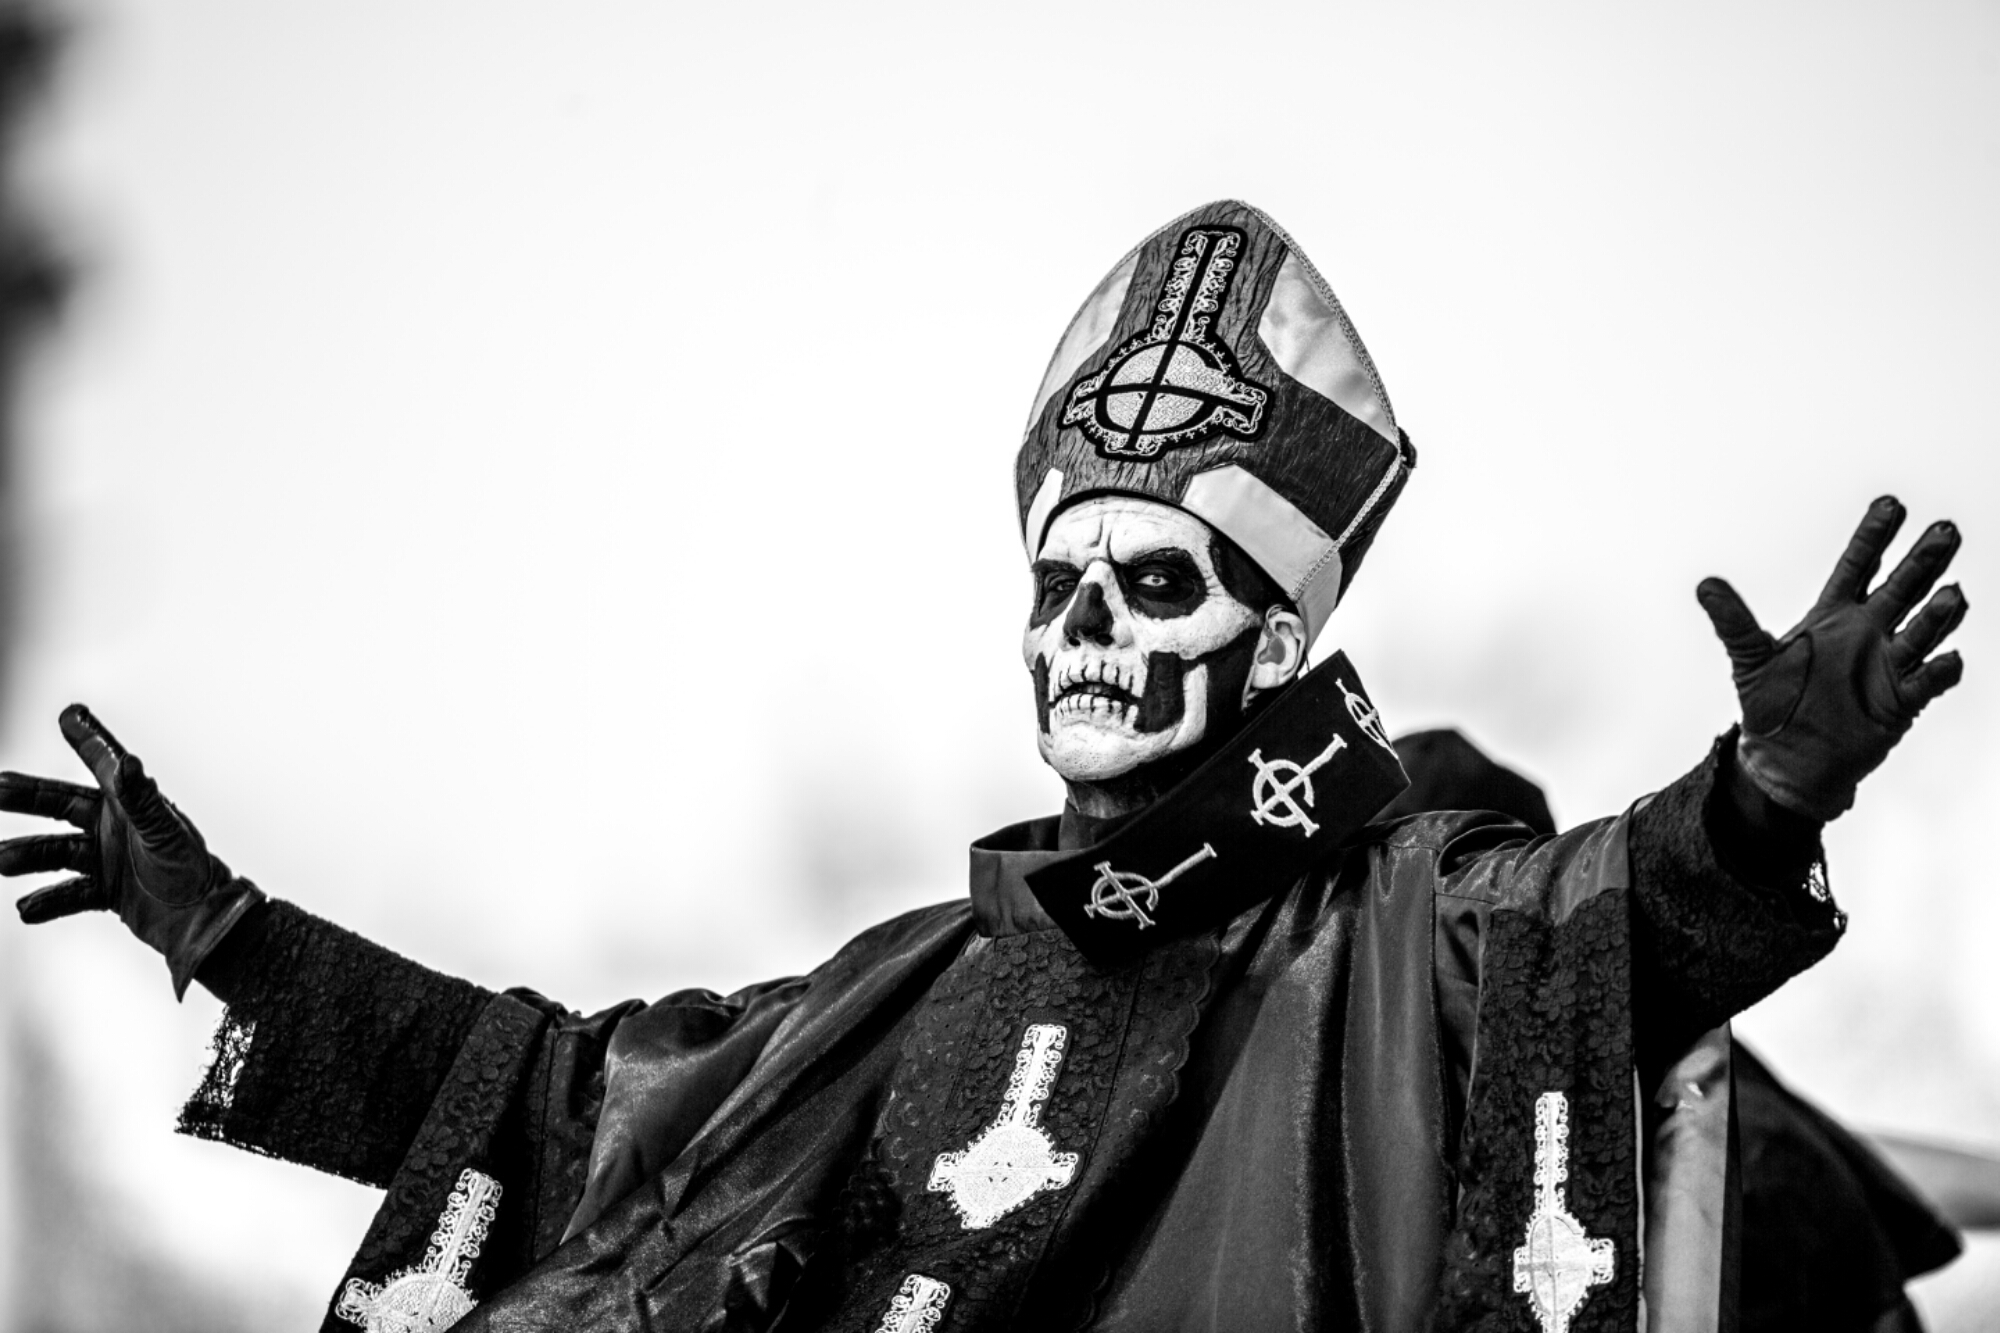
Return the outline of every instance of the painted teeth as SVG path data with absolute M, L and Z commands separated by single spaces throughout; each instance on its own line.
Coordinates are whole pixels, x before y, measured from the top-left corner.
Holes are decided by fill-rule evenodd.
M 1102 695 L 1086 694 L 1074 694 L 1064 698 L 1051 708 L 1051 720 L 1065 722 L 1091 717 L 1103 724 L 1136 731 L 1137 705 L 1123 704 Z
M 1065 694 L 1080 686 L 1093 684 L 1106 685 L 1118 690 L 1135 695 L 1140 691 L 1134 678 L 1138 672 L 1117 661 L 1099 659 L 1059 664 L 1051 674 L 1049 688 L 1049 702 L 1055 703 Z
M 1103 695 L 1078 693 L 1067 696 L 1054 705 L 1052 712 L 1057 715 L 1075 715 L 1087 713 L 1114 714 L 1129 724 L 1136 718 L 1136 706 L 1122 703 Z

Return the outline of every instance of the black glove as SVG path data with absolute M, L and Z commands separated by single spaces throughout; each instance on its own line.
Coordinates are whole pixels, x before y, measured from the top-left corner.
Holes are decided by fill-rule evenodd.
M 1941 521 L 1926 531 L 1880 587 L 1868 591 L 1885 549 L 1903 523 L 1906 511 L 1892 496 L 1872 504 L 1814 607 L 1782 640 L 1764 631 L 1733 588 L 1719 577 L 1703 580 L 1696 593 L 1730 656 L 1742 714 L 1737 761 L 1758 788 L 1780 805 L 1824 823 L 1851 807 L 1859 781 L 1880 764 L 1928 703 L 1960 680 L 1964 663 L 1956 652 L 1928 655 L 1957 627 L 1968 607 L 1957 585 L 1942 587 L 1898 633 L 1898 625 L 1948 567 L 1961 542 L 1955 525 Z
M 85 706 L 66 707 L 59 719 L 60 731 L 95 776 L 97 788 L 10 772 L 0 774 L 0 810 L 64 820 L 83 833 L 25 836 L 0 842 L 0 876 L 63 870 L 80 872 L 74 877 L 24 896 L 16 905 L 23 922 L 34 924 L 89 910 L 114 910 L 136 936 L 166 956 L 177 998 L 182 996 L 201 963 L 242 916 L 265 896 L 251 882 L 234 877 L 224 863 L 209 853 L 199 832 L 162 794 L 137 757 L 127 753 Z

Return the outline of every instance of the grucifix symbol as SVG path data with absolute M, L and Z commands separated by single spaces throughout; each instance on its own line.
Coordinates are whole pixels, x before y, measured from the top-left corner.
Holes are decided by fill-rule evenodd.
M 1276 828 L 1302 827 L 1307 838 L 1313 836 L 1320 826 L 1305 813 L 1316 802 L 1312 775 L 1333 758 L 1347 744 L 1342 736 L 1335 735 L 1325 749 L 1304 765 L 1285 759 L 1265 761 L 1259 748 L 1249 756 L 1249 762 L 1258 770 L 1253 778 L 1251 819 L 1259 824 Z
M 441 1333 L 469 1314 L 476 1304 L 467 1287 L 470 1270 L 483 1247 L 503 1189 L 496 1179 L 477 1170 L 463 1170 L 445 1206 L 422 1262 L 380 1284 L 350 1278 L 338 1301 L 335 1313 L 369 1333 Z
M 1109 861 L 1096 863 L 1097 878 L 1091 889 L 1091 898 L 1085 909 L 1086 915 L 1116 920 L 1136 920 L 1141 930 L 1156 924 L 1149 913 L 1157 909 L 1160 889 L 1205 860 L 1218 857 L 1212 846 L 1205 842 L 1201 848 L 1156 880 L 1139 873 L 1114 870 Z M 1143 904 L 1138 900 L 1142 894 L 1145 900 Z
M 1343 679 L 1336 677 L 1335 682 L 1344 695 L 1346 707 L 1351 718 L 1362 731 L 1379 745 L 1393 754 L 1394 748 L 1386 734 L 1379 713 L 1367 699 L 1347 686 Z
M 966 1231 L 990 1226 L 1043 1191 L 1063 1188 L 1072 1180 L 1079 1160 L 1076 1153 L 1058 1153 L 1038 1121 L 1064 1057 L 1068 1030 L 1059 1024 L 1034 1024 L 1027 1027 L 997 1117 L 964 1150 L 945 1152 L 936 1157 L 927 1190 L 948 1193 Z
M 947 1308 L 951 1292 L 949 1284 L 922 1274 L 908 1274 L 887 1308 L 875 1333 L 933 1333 Z
M 1570 1321 L 1593 1287 L 1610 1282 L 1615 1270 L 1615 1249 L 1610 1239 L 1588 1237 L 1579 1221 L 1567 1209 L 1561 1190 L 1567 1178 L 1568 1140 L 1568 1109 L 1565 1094 L 1551 1091 L 1538 1097 L 1535 1110 L 1535 1172 L 1536 1206 L 1529 1219 L 1523 1244 L 1513 1252 L 1513 1290 L 1527 1296 L 1544 1333 L 1568 1333 Z
M 1221 434 L 1253 440 L 1261 427 L 1268 391 L 1244 377 L 1229 346 L 1213 330 L 1237 268 L 1245 233 L 1234 227 L 1197 227 L 1183 233 L 1178 254 L 1163 281 L 1151 326 L 1114 350 L 1103 369 L 1076 384 L 1065 407 L 1062 424 L 1078 426 L 1104 456 L 1149 459 L 1166 449 L 1197 444 Z

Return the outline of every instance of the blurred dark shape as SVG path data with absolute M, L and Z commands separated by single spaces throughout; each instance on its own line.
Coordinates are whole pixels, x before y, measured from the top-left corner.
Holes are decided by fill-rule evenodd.
M 1907 1281 L 1951 1262 L 1962 1251 L 1958 1236 L 1931 1205 L 1942 1198 L 1957 1199 L 1973 1226 L 2000 1221 L 2000 1164 L 1962 1153 L 1947 1163 L 1934 1148 L 1926 1161 L 1948 1178 L 1921 1193 L 1855 1135 L 1784 1087 L 1740 1041 L 1732 1052 L 1742 1198 L 1738 1333 L 1778 1333 L 1806 1329 L 1832 1333 L 1920 1333 L 1923 1326 L 1903 1291 Z M 1557 830 L 1539 786 L 1488 757 L 1455 730 L 1439 729 L 1407 735 L 1393 742 L 1412 783 L 1379 817 L 1398 817 L 1433 810 L 1488 810 L 1511 816 L 1541 836 Z M 1970 1159 L 1983 1174 L 1967 1174 L 1965 1160 Z
M 68 272 L 22 199 L 16 169 L 24 126 L 47 88 L 62 39 L 57 25 L 39 5 L 0 2 L 0 695 L 4 694 L 19 596 L 16 578 L 17 504 L 13 490 L 17 391 L 27 352 L 48 331 L 52 316 L 59 310 L 68 287 Z
M 121 1212 L 114 1193 L 99 1187 L 61 1101 L 57 1071 L 47 1044 L 15 1004 L 8 1003 L 0 1043 L 9 1095 L 6 1150 L 12 1159 L 12 1191 L 0 1204 L 12 1217 L 0 1237 L 17 1245 L 10 1309 L 0 1310 L 0 1325 L 17 1333 L 245 1333 L 258 1322 L 239 1313 L 240 1302 L 215 1297 L 156 1256 Z M 17 395 L 28 354 L 50 329 L 68 288 L 68 273 L 22 199 L 15 171 L 25 125 L 50 83 L 63 35 L 46 11 L 34 5 L 0 3 L 0 692 L 10 663 L 17 602 L 17 499 L 13 490 Z
M 1490 758 L 1455 729 L 1443 728 L 1410 733 L 1393 741 L 1394 747 L 1410 778 L 1410 785 L 1377 816 L 1385 819 L 1438 810 L 1486 810 L 1508 815 L 1542 836 L 1555 834 L 1556 826 L 1540 786 Z
M 1742 1329 L 1874 1330 L 1891 1333 L 1922 1328 L 1904 1293 L 1906 1282 L 1955 1260 L 1962 1248 L 1959 1238 L 1912 1187 L 1855 1135 L 1783 1086 L 1763 1063 L 1739 1041 L 1732 1056 L 1743 1187 Z

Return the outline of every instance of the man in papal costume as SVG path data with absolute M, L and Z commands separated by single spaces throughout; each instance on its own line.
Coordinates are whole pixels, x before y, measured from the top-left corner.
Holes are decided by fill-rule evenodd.
M 1305 662 L 1417 460 L 1352 324 L 1306 255 L 1261 211 L 1225 200 L 1156 231 L 1110 271 L 1069 324 L 1033 402 L 1015 481 L 1034 594 L 1023 642 L 1042 756 L 1068 784 L 1064 810 L 973 842 L 967 893 L 868 929 L 814 972 L 719 996 L 696 989 L 583 1015 L 527 989 L 497 992 L 425 969 L 238 878 L 86 708 L 60 718 L 95 785 L 0 775 L 0 808 L 66 821 L 77 830 L 0 843 L 0 873 L 76 872 L 21 901 L 24 921 L 107 908 L 166 957 L 177 994 L 197 979 L 227 1003 L 215 1063 L 183 1114 L 182 1130 L 332 1172 L 387 1191 L 322 1327 L 380 1333 L 1099 1330 L 1717 1329 L 1732 1324 L 1736 1258 L 1727 1020 L 1829 952 L 1845 925 L 1826 888 L 1819 832 L 1961 666 L 1938 647 L 1967 606 L 1954 585 L 1931 593 L 1960 540 L 1940 522 L 1874 584 L 1904 511 L 1892 498 L 1872 505 L 1817 603 L 1788 635 L 1772 637 L 1720 579 L 1697 590 L 1731 658 L 1742 717 L 1691 769 L 1617 815 L 1550 837 L 1480 812 L 1373 820 L 1405 781 L 1356 667 L 1337 651 Z

